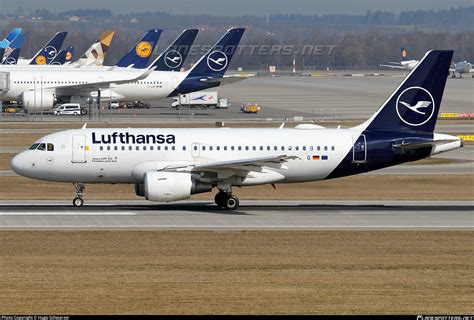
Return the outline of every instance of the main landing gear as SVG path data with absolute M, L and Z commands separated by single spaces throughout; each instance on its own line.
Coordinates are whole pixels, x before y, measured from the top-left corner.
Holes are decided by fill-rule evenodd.
M 82 207 L 84 203 L 84 202 L 83 198 L 85 189 L 85 185 L 81 183 L 73 183 L 74 186 L 76 190 L 75 195 L 77 196 L 73 199 L 73 203 L 72 201 L 74 207 Z
M 219 191 L 221 192 L 217 193 L 214 200 L 218 207 L 223 208 L 230 210 L 236 210 L 239 206 L 239 199 L 234 195 L 226 193 L 227 192 Z

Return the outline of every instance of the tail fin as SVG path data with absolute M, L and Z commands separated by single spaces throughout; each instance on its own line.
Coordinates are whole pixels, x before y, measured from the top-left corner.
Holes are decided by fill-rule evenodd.
M 401 49 L 401 61 L 408 61 L 409 59 L 408 60 L 408 55 L 407 50 L 403 47 L 399 48 Z
M 67 51 L 65 50 L 61 50 L 56 56 L 50 63 L 50 65 L 63 65 L 65 63 L 66 59 Z
M 5 48 L 0 48 L 0 62 L 2 62 L 4 57 L 5 52 Z
M 0 48 L 6 48 L 18 37 L 23 37 L 22 29 L 20 28 L 15 28 L 1 41 L 0 42 Z
M 161 34 L 162 30 L 155 29 L 153 30 L 149 30 L 141 40 L 124 56 L 119 60 L 116 66 L 121 67 L 131 67 L 140 69 L 145 68 L 151 56 Z
M 421 132 L 432 133 L 434 129 L 450 67 L 453 51 L 449 51 L 433 50 L 428 52 L 424 57 L 404 80 L 401 84 L 370 119 L 360 126 L 370 131 L 375 130 L 400 131 Z
M 20 30 L 20 33 L 12 31 L 8 36 L 11 40 L 11 41 L 6 40 L 8 44 L 6 46 L 4 56 L 7 57 L 11 54 L 14 49 L 21 49 L 22 46 L 25 40 L 24 34 L 23 34 L 22 30 L 18 28 L 13 30 Z M 10 35 L 12 35 L 17 35 L 14 37 Z
M 155 70 L 158 71 L 179 71 L 188 55 L 191 47 L 198 33 L 199 29 L 188 29 L 183 31 L 173 43 L 154 61 L 150 67 L 156 67 Z
M 106 56 L 112 40 L 115 33 L 115 31 L 107 31 L 103 33 L 95 43 L 91 45 L 76 63 L 81 66 L 99 66 L 103 65 L 104 60 Z
M 58 32 L 31 60 L 29 65 L 39 65 L 50 64 L 54 57 L 58 54 L 68 32 Z
M 74 52 L 75 48 L 74 46 L 69 46 L 66 50 L 66 55 L 64 64 L 68 64 L 72 62 L 74 56 Z
M 4 65 L 16 65 L 18 61 L 20 54 L 20 48 L 15 48 L 17 49 L 13 49 L 13 50 L 8 57 L 6 57 L 2 63 Z
M 188 74 L 188 78 L 201 77 L 221 78 L 225 73 L 237 48 L 238 45 L 245 30 L 244 28 L 232 28 L 226 32 L 226 33 L 193 67 Z

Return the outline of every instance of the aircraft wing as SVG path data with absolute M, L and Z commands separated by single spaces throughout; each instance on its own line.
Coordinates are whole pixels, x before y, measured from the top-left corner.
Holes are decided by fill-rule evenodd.
M 380 64 L 380 67 L 384 67 L 398 69 L 408 69 L 404 66 L 400 65 L 391 65 L 387 64 L 383 65 L 385 64 Z
M 250 158 L 246 159 L 234 160 L 214 162 L 207 163 L 197 164 L 193 166 L 193 170 L 214 169 L 228 169 L 238 167 L 252 166 L 253 167 L 261 167 L 266 165 L 275 164 L 281 164 L 290 160 L 294 159 L 298 159 L 298 157 L 293 156 L 279 155 L 281 156 L 272 157 Z
M 251 158 L 235 160 L 201 163 L 186 165 L 173 165 L 162 168 L 163 171 L 214 171 L 216 172 L 221 170 L 232 171 L 252 171 L 252 168 L 258 167 L 269 166 L 281 165 L 289 160 L 300 159 L 295 156 L 291 156 L 281 155 L 279 156 L 266 157 L 256 158 Z
M 201 82 L 210 83 L 214 83 L 229 84 L 241 81 L 247 79 L 247 78 L 255 76 L 254 74 L 248 75 L 241 75 L 235 74 L 237 75 L 231 75 L 220 77 L 212 78 L 214 77 L 209 77 L 200 79 Z
M 56 93 L 58 95 L 89 95 L 91 91 L 103 90 L 111 87 L 115 85 L 124 84 L 128 83 L 142 80 L 148 77 L 154 70 L 154 68 L 147 70 L 137 77 L 132 78 L 116 79 L 108 81 L 91 82 L 84 84 L 74 84 L 55 87 Z

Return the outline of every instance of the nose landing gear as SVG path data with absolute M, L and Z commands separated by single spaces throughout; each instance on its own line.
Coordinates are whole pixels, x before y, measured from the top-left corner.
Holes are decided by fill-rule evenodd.
M 84 203 L 84 202 L 83 198 L 85 189 L 85 185 L 81 183 L 73 183 L 74 186 L 76 190 L 75 195 L 77 196 L 73 199 L 73 203 L 72 201 L 74 207 L 82 207 Z
M 234 195 L 226 193 L 227 192 L 219 191 L 221 192 L 217 193 L 214 200 L 218 207 L 223 208 L 230 210 L 236 210 L 239 206 L 239 198 Z

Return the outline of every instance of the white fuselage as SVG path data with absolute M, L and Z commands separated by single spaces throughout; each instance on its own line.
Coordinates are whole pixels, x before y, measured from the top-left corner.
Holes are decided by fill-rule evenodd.
M 56 91 L 57 87 L 60 95 L 60 88 L 66 88 L 70 85 L 78 85 L 99 82 L 137 78 L 145 72 L 143 70 L 120 68 L 113 69 L 100 67 L 90 68 L 75 68 L 71 66 L 31 66 L 25 67 L 19 66 L 7 67 L 0 68 L 0 72 L 10 72 L 10 87 L 8 91 L 5 91 L 0 94 L 0 100 L 18 100 L 24 91 Z M 124 84 L 105 86 L 100 95 L 106 100 L 110 99 L 122 101 L 147 100 L 161 99 L 167 97 L 179 84 L 188 74 L 184 72 L 174 72 L 154 71 L 145 79 L 138 81 Z M 91 90 L 92 93 L 97 90 Z
M 17 167 L 25 168 L 21 174 L 34 178 L 47 180 L 92 183 L 138 183 L 142 174 L 139 164 L 156 161 L 153 168 L 146 167 L 142 170 L 158 170 L 163 167 L 222 161 L 285 155 L 298 157 L 280 166 L 269 169 L 282 175 L 282 180 L 266 182 L 298 182 L 324 179 L 352 148 L 353 136 L 359 132 L 347 129 L 327 129 L 309 130 L 287 129 L 223 129 L 92 129 L 70 130 L 49 135 L 36 142 L 50 143 L 54 145 L 54 151 L 27 150 L 22 153 L 20 158 L 16 159 Z M 135 135 L 161 135 L 165 137 L 163 143 L 141 143 L 120 139 L 120 133 Z M 97 141 L 103 141 L 101 137 L 113 139 L 112 135 L 116 133 L 115 143 L 94 143 L 92 133 Z M 72 140 L 84 136 L 85 145 L 83 150 Z M 167 136 L 174 136 L 174 143 L 166 143 Z

